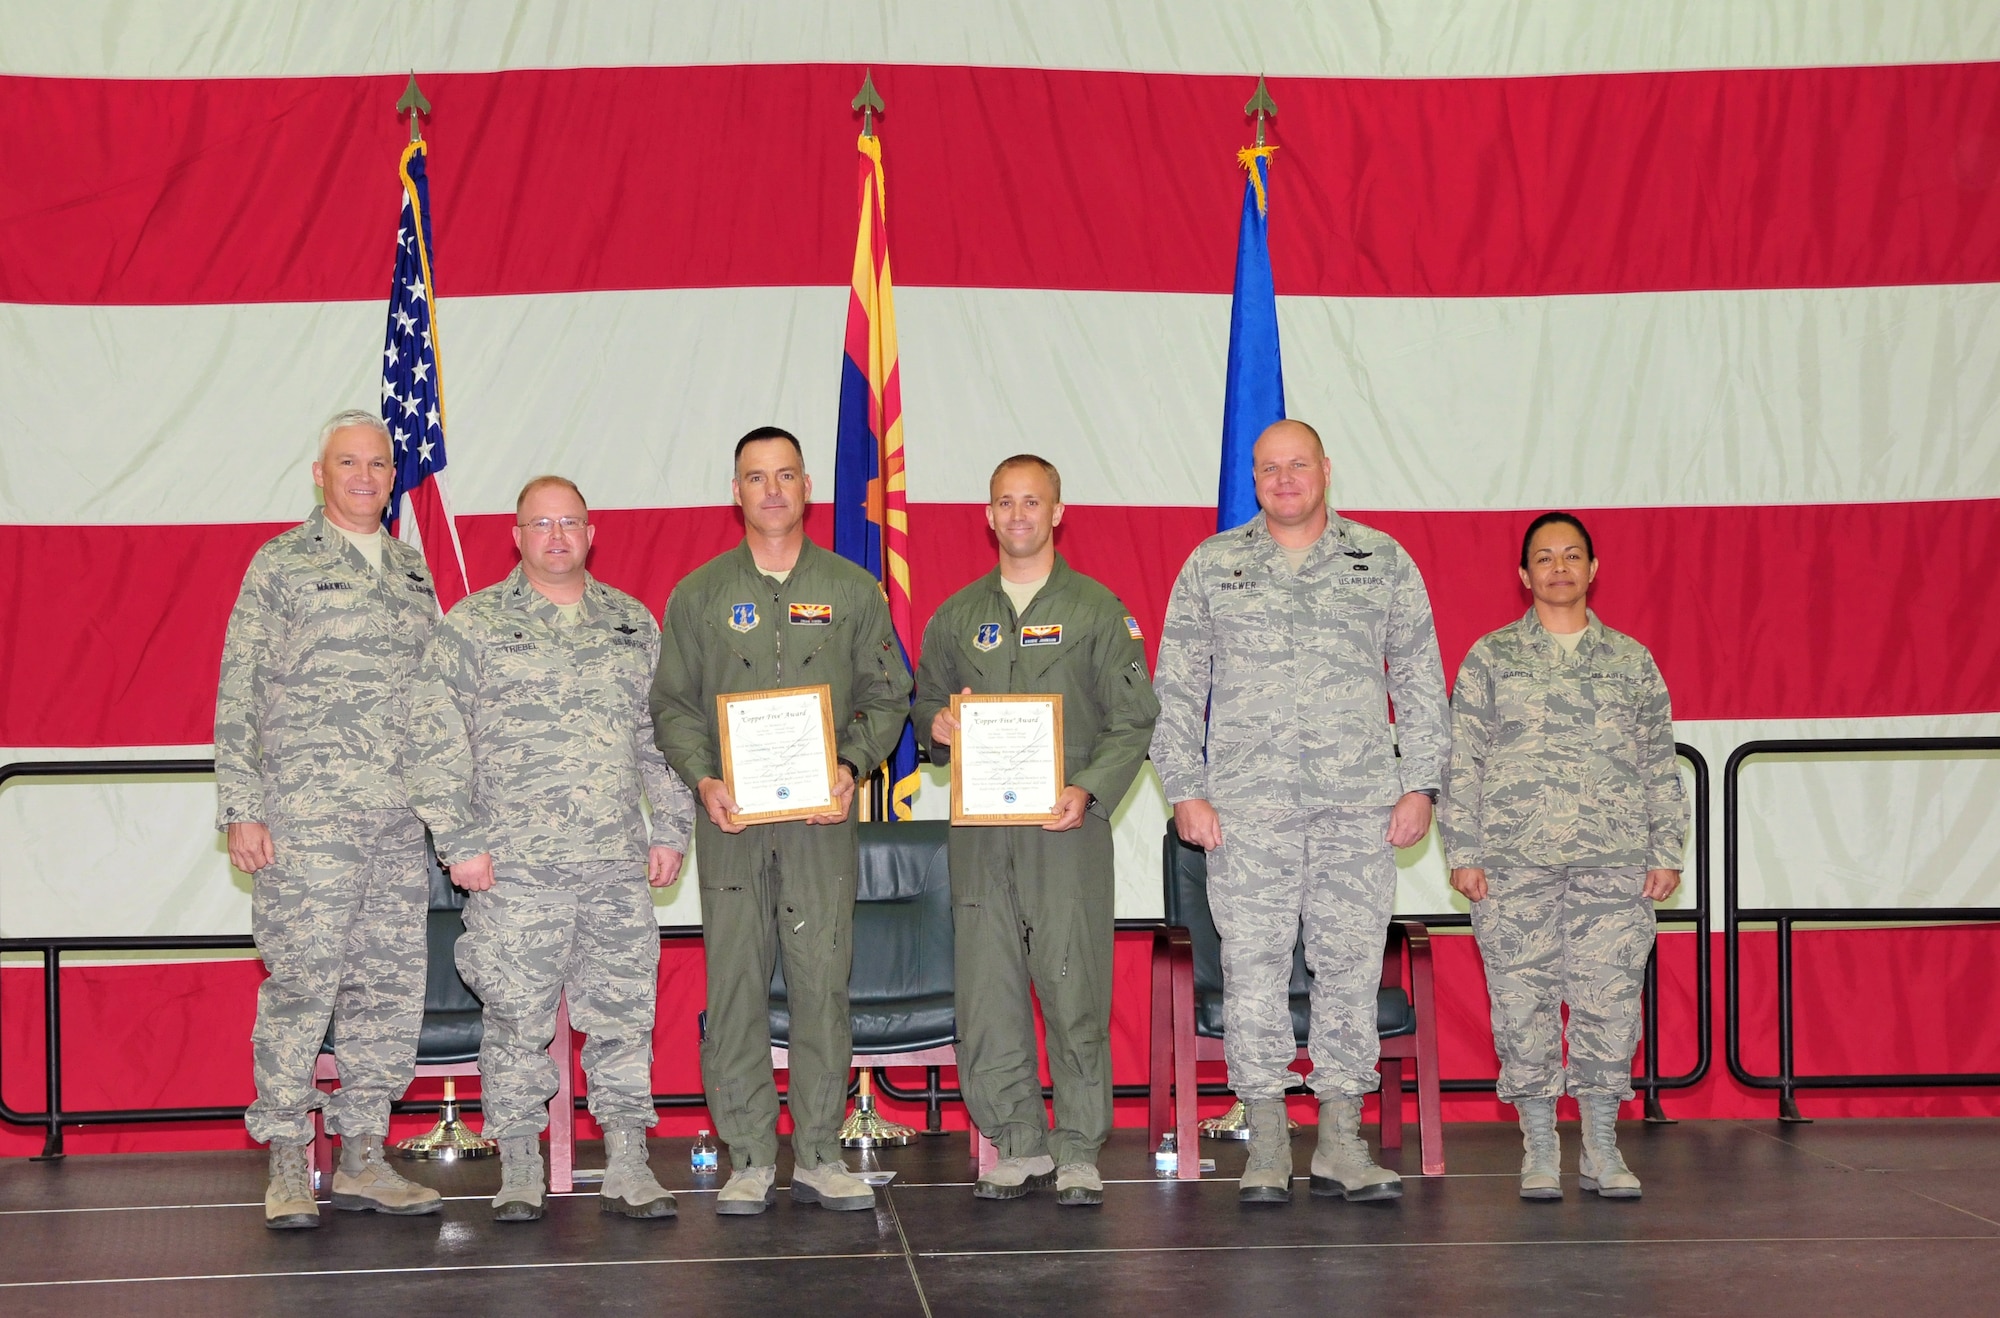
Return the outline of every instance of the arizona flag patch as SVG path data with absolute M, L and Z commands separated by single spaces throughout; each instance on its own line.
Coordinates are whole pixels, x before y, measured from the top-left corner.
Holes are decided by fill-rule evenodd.
M 1022 626 L 1019 644 L 1024 648 L 1039 646 L 1059 645 L 1062 641 L 1062 624 L 1039 624 Z
M 833 619 L 832 607 L 828 604 L 792 603 L 789 606 L 789 622 L 793 625 L 810 625 L 825 626 L 830 625 Z
M 1142 642 L 1144 638 L 1140 627 L 1133 615 L 1126 615 L 1123 619 L 1131 639 Z

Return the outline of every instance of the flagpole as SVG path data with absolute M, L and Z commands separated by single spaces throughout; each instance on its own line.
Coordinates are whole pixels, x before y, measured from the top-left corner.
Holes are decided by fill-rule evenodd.
M 890 795 L 893 789 L 890 779 L 894 774 L 886 761 L 869 772 L 863 784 L 857 784 L 857 816 L 864 821 L 888 820 L 894 816 Z M 874 139 L 873 116 L 887 109 L 872 80 L 872 68 L 864 70 L 864 82 L 850 103 L 850 109 L 860 111 L 862 115 L 862 138 Z M 886 523 L 880 529 L 881 544 L 878 551 L 882 562 L 886 565 L 888 556 Z M 881 475 L 884 480 L 887 475 L 885 470 Z
M 893 820 L 892 783 L 894 772 L 889 761 L 885 761 L 869 774 L 869 792 L 870 818 L 877 821 Z M 885 111 L 886 107 L 872 81 L 872 68 L 864 69 L 864 83 L 850 103 L 850 108 L 860 109 L 863 117 L 862 136 L 871 140 L 876 136 L 872 126 L 874 114 Z M 885 515 L 881 533 L 880 555 L 883 566 L 885 599 L 889 550 Z M 885 468 L 880 474 L 885 483 L 888 474 Z

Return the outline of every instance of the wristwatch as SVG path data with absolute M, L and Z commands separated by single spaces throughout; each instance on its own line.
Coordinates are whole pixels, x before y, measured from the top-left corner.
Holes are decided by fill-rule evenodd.
M 1433 806 L 1437 804 L 1440 794 L 1439 789 L 1435 788 L 1425 788 L 1416 790 L 1428 797 Z

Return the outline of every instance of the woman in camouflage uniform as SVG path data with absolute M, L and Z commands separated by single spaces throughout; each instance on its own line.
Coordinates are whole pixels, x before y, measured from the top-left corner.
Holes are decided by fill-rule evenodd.
M 1574 515 L 1550 512 L 1533 520 L 1524 539 L 1519 573 L 1534 602 L 1524 618 L 1476 642 L 1461 667 L 1453 697 L 1453 754 L 1439 819 L 1454 888 L 1469 899 L 1488 979 L 1502 1099 L 1517 1106 L 1525 1139 L 1520 1195 L 1534 1200 L 1562 1197 L 1555 1102 L 1565 1090 L 1577 1099 L 1583 1121 L 1581 1188 L 1614 1198 L 1637 1198 L 1642 1189 L 1615 1146 L 1618 1106 L 1633 1097 L 1629 1066 L 1638 1041 L 1643 970 L 1654 940 L 1652 903 L 1670 897 L 1679 883 L 1687 818 L 1665 682 L 1645 646 L 1602 625 L 1585 601 L 1598 566 L 1589 534 Z M 1563 1006 L 1569 1009 L 1567 1067 L 1563 1057 Z

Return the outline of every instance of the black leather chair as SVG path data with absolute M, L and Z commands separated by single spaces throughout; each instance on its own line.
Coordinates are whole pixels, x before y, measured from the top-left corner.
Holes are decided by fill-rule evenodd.
M 1172 998 L 1171 1022 L 1175 1095 L 1174 1122 L 1184 1179 L 1199 1175 L 1195 1148 L 1196 1062 L 1223 1060 L 1223 984 L 1219 938 L 1208 903 L 1206 853 L 1181 841 L 1170 820 L 1163 839 L 1163 876 Z M 1382 1040 L 1381 1141 L 1385 1148 L 1401 1147 L 1403 1063 L 1416 1062 L 1422 1166 L 1426 1176 L 1444 1173 L 1431 951 L 1427 929 L 1418 921 L 1398 918 L 1390 923 L 1377 1002 L 1377 1026 Z M 1294 948 L 1289 1007 L 1300 1057 L 1307 1055 L 1310 982 L 1302 939 Z M 1161 1013 L 1155 1012 L 1155 1031 L 1161 1029 Z
M 849 992 L 855 1067 L 954 1066 L 956 1043 L 953 916 L 947 854 L 948 824 L 943 821 L 859 823 L 860 866 L 857 880 Z M 773 972 L 769 1021 L 774 1069 L 787 1068 L 790 1021 L 788 990 L 780 963 Z M 993 1145 L 974 1129 L 973 1156 L 991 1165 Z
M 942 821 L 860 824 L 860 867 L 857 881 L 849 994 L 855 1056 L 871 1059 L 951 1047 L 955 1040 L 953 919 L 947 855 L 948 824 Z M 780 962 L 771 982 L 770 1031 L 774 1047 L 786 1047 L 790 1024 L 788 992 Z M 895 1065 L 934 1064 L 897 1061 Z
M 416 1075 L 420 1077 L 477 1076 L 479 1052 L 483 1036 L 483 1004 L 458 975 L 454 950 L 464 927 L 465 892 L 452 884 L 427 842 L 428 878 L 428 908 L 426 918 L 427 975 L 423 1017 L 418 1041 Z M 549 1049 L 558 1071 L 558 1092 L 550 1102 L 549 1155 L 551 1189 L 566 1192 L 572 1188 L 574 1165 L 574 1044 L 564 1001 L 558 1007 L 555 1036 Z M 331 1027 L 316 1064 L 315 1082 L 328 1090 L 339 1081 L 332 1050 L 333 1032 Z M 321 1123 L 316 1123 L 315 1160 L 323 1178 L 332 1168 L 331 1144 Z

